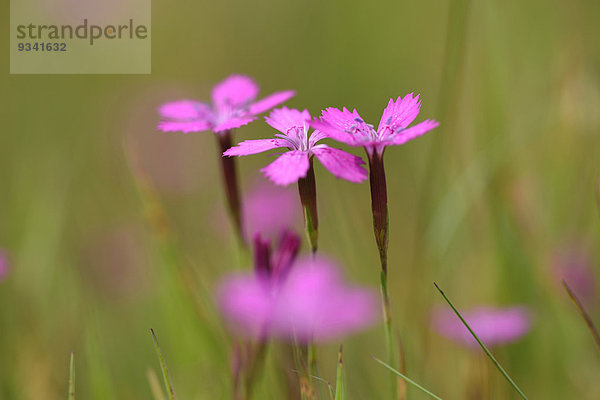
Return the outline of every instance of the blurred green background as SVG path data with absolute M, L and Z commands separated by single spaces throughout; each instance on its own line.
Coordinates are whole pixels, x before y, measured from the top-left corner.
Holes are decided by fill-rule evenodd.
M 356 107 L 365 120 L 377 122 L 389 98 L 416 91 L 424 101 L 419 120 L 435 117 L 442 125 L 432 133 L 386 153 L 391 218 L 390 267 L 394 322 L 404 339 L 407 356 L 407 374 L 445 399 L 464 399 L 485 360 L 430 331 L 430 309 L 443 302 L 431 283 L 437 281 L 458 306 L 525 304 L 533 308 L 534 324 L 531 333 L 518 343 L 495 350 L 498 358 L 531 399 L 598 399 L 600 362 L 589 332 L 560 288 L 554 269 L 558 253 L 584 252 L 593 270 L 598 262 L 599 221 L 594 191 L 600 167 L 600 24 L 600 3 L 596 0 L 517 0 L 327 1 L 153 1 L 151 76 L 9 76 L 7 56 L 1 80 L 0 191 L 0 245 L 8 254 L 11 270 L 0 286 L 0 399 L 61 399 L 66 398 L 69 354 L 75 350 L 78 399 L 151 399 L 148 370 L 160 371 L 148 329 L 156 329 L 180 399 L 218 399 L 230 396 L 229 357 L 231 339 L 225 332 L 212 300 L 215 283 L 241 263 L 218 217 L 222 196 L 213 134 L 166 134 L 155 131 L 157 105 L 178 98 L 208 99 L 211 86 L 233 72 L 254 76 L 263 94 L 293 88 L 299 93 L 287 105 L 310 110 L 316 116 L 326 106 Z M 318 165 L 316 173 L 321 225 L 320 250 L 342 261 L 351 280 L 377 288 L 379 265 L 372 232 L 368 186 L 338 181 Z M 377 327 L 344 341 L 349 399 L 384 398 L 388 374 L 369 357 L 385 355 L 382 327 Z M 257 398 L 285 398 L 273 355 L 257 390 Z M 239 161 L 246 192 L 268 158 L 256 155 Z M 319 346 L 320 368 L 325 379 L 334 380 L 337 344 Z M 236 139 L 266 137 L 275 132 L 260 121 L 236 131 Z M 517 398 L 496 371 L 491 369 L 493 398 Z M 600 322 L 597 297 L 587 302 L 592 316 Z M 8 37 L 0 43 L 1 54 L 8 54 Z M 410 398 L 425 398 L 422 393 L 409 389 Z M 1 12 L 8 21 L 8 5 Z

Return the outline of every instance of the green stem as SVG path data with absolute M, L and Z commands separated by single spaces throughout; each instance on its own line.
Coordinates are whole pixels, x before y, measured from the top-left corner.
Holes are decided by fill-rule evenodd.
M 335 400 L 345 400 L 345 390 L 343 370 L 343 348 L 340 344 L 338 354 L 338 362 L 336 374 L 336 381 Z
M 427 394 L 431 397 L 438 400 L 442 400 L 440 397 L 434 394 L 400 372 L 386 363 L 378 359 L 373 357 L 374 360 L 382 365 L 403 379 L 410 384 Z
M 68 400 L 75 400 L 75 378 L 74 357 L 74 351 L 71 352 L 70 361 L 70 369 L 68 387 Z
M 518 393 L 523 399 L 527 400 L 526 396 L 507 373 L 494 356 L 493 356 L 471 328 L 463 317 L 450 300 L 446 295 L 434 281 L 434 285 L 449 305 L 469 331 L 476 340 L 485 353 L 495 366 L 501 373 L 505 378 Z
M 170 400 L 176 400 L 176 397 L 174 389 L 172 385 L 171 380 L 168 369 L 159 344 L 156 336 L 153 330 L 154 329 L 150 329 L 151 333 L 159 360 L 163 376 L 165 388 L 168 394 Z
M 587 326 L 593 337 L 595 342 L 600 350 L 600 335 L 593 322 L 591 318 L 585 309 L 583 305 L 579 299 L 567 284 L 563 278 L 562 282 L 563 286 L 570 298 L 577 308 L 580 314 L 584 320 Z
M 262 370 L 266 356 L 268 345 L 268 341 L 260 341 L 252 351 L 250 355 L 251 358 L 248 367 L 246 378 L 246 400 L 252 399 L 252 393 L 259 374 Z

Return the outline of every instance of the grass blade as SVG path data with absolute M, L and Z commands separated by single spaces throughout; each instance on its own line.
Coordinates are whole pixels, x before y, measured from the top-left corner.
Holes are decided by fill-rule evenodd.
M 329 398 L 330 400 L 334 400 L 335 395 L 334 392 L 332 385 L 329 382 L 322 378 L 318 376 L 312 376 L 312 378 L 326 385 L 327 385 L 328 389 Z
M 74 358 L 74 351 L 71 352 L 70 361 L 70 369 L 68 385 L 68 400 L 75 400 L 75 379 Z
M 523 399 L 528 400 L 526 396 L 507 373 L 494 356 L 493 356 L 471 328 L 457 309 L 446 295 L 434 281 L 434 285 L 449 305 L 479 344 L 489 358 L 496 367 Z
M 399 376 L 403 379 L 408 383 L 414 386 L 431 397 L 438 400 L 442 400 L 443 399 L 434 394 L 403 374 L 392 367 L 386 363 L 377 358 L 373 357 L 372 357 L 375 361 L 382 365 L 392 372 Z
M 165 387 L 168 394 L 170 400 L 176 400 L 175 392 L 172 385 L 167 366 L 161 350 L 156 336 L 152 328 L 151 332 L 159 359 L 164 380 Z
M 336 378 L 336 383 L 335 400 L 345 400 L 345 389 L 343 371 L 343 348 L 341 344 L 339 348 L 337 369 Z
M 583 305 L 579 299 L 570 288 L 567 284 L 563 278 L 562 284 L 567 293 L 572 301 L 574 303 L 585 322 L 593 337 L 597 346 L 600 350 L 600 336 L 591 318 L 585 309 Z

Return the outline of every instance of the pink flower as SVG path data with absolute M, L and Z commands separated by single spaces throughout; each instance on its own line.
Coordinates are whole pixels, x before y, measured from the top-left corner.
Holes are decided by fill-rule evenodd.
M 315 131 L 309 136 L 309 121 L 311 117 L 307 110 L 301 111 L 284 107 L 272 111 L 266 121 L 269 125 L 281 132 L 272 139 L 246 140 L 224 152 L 223 156 L 242 156 L 255 154 L 278 148 L 286 148 L 290 151 L 282 153 L 274 162 L 260 170 L 277 185 L 287 185 L 293 183 L 306 176 L 310 166 L 311 157 L 315 156 L 334 176 L 353 182 L 360 182 L 366 179 L 366 171 L 361 165 L 365 163 L 361 158 L 323 144 L 316 144 L 326 136 L 320 131 Z
M 505 308 L 485 307 L 478 307 L 461 313 L 469 325 L 486 346 L 492 346 L 510 343 L 517 340 L 529 332 L 531 325 L 530 313 L 527 308 L 518 306 Z M 452 340 L 469 347 L 478 347 L 477 343 L 469 331 L 452 310 L 439 308 L 434 311 L 432 321 L 434 327 L 438 333 Z
M 219 133 L 243 126 L 255 120 L 256 116 L 286 101 L 295 95 L 294 91 L 277 92 L 255 102 L 259 90 L 257 85 L 251 78 L 241 75 L 232 75 L 214 87 L 212 93 L 212 105 L 194 100 L 181 100 L 164 104 L 159 109 L 159 114 L 164 120 L 158 124 L 158 129 L 165 132 L 178 131 L 185 133 L 209 130 Z
M 257 338 L 275 337 L 288 340 L 296 339 L 302 341 L 316 340 L 321 341 L 331 340 L 358 330 L 363 329 L 375 322 L 377 311 L 375 297 L 370 290 L 351 287 L 344 282 L 337 266 L 331 262 L 321 257 L 310 257 L 294 263 L 284 279 L 273 279 L 267 274 L 257 274 L 253 276 L 234 275 L 227 278 L 221 286 L 219 294 L 221 309 L 233 328 L 242 335 Z
M 3 250 L 0 249 L 0 281 L 2 281 L 8 275 L 9 269 L 9 265 L 6 254 Z
M 382 156 L 385 147 L 392 145 L 401 145 L 437 127 L 439 123 L 433 120 L 426 120 L 409 128 L 408 126 L 413 122 L 419 113 L 421 104 L 418 94 L 415 98 L 412 92 L 403 98 L 399 97 L 395 102 L 391 99 L 384 111 L 377 130 L 371 124 L 367 124 L 360 116 L 356 110 L 350 111 L 345 107 L 341 110 L 331 107 L 323 111 L 321 119 L 312 121 L 311 125 L 333 139 L 347 144 L 351 146 L 364 146 L 370 156 L 374 150 Z

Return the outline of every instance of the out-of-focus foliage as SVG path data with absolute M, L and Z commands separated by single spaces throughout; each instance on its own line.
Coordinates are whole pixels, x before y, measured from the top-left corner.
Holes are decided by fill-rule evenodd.
M 431 309 L 442 302 L 431 281 L 439 282 L 458 307 L 519 304 L 532 308 L 533 331 L 519 343 L 496 349 L 497 358 L 532 399 L 597 399 L 600 395 L 598 357 L 589 333 L 557 282 L 557 263 L 570 263 L 564 254 L 582 253 L 597 273 L 600 220 L 593 192 L 600 169 L 600 1 L 532 0 L 316 1 L 153 1 L 151 76 L 22 76 L 3 74 L 0 78 L 0 247 L 5 249 L 11 270 L 0 283 L 0 399 L 64 399 L 67 393 L 70 351 L 76 351 L 77 398 L 94 400 L 152 398 L 146 370 L 160 373 L 148 328 L 156 330 L 178 394 L 182 399 L 218 399 L 230 394 L 229 359 L 231 341 L 214 306 L 214 288 L 228 270 L 249 267 L 249 255 L 238 255 L 223 209 L 215 139 L 211 133 L 187 134 L 155 132 L 157 105 L 176 98 L 208 98 L 211 85 L 233 72 L 254 76 L 264 93 L 294 88 L 299 94 L 286 105 L 310 110 L 314 116 L 326 106 L 357 108 L 365 120 L 377 121 L 389 98 L 415 91 L 423 96 L 422 116 L 438 119 L 442 126 L 420 139 L 386 152 L 391 222 L 390 245 L 390 283 L 395 325 L 405 341 L 407 375 L 444 398 L 464 398 L 478 384 L 484 362 L 479 353 L 461 348 L 431 331 Z M 368 187 L 340 181 L 316 167 L 320 220 L 320 250 L 344 264 L 351 280 L 378 287 L 378 259 L 372 232 Z M 348 399 L 382 398 L 389 376 L 369 356 L 386 357 L 382 328 L 376 328 L 344 342 L 344 369 Z M 257 391 L 258 398 L 284 398 L 277 344 L 273 347 Z M 259 155 L 238 160 L 245 193 L 249 193 L 265 160 Z M 319 346 L 320 375 L 334 383 L 338 343 Z M 259 138 L 275 132 L 260 120 L 236 132 L 236 139 Z M 490 370 L 493 398 L 509 398 L 513 393 L 496 371 Z M 591 316 L 600 322 L 598 297 L 587 300 Z M 8 55 L 7 40 L 0 42 L 0 52 Z M 7 20 L 8 6 L 0 12 Z

